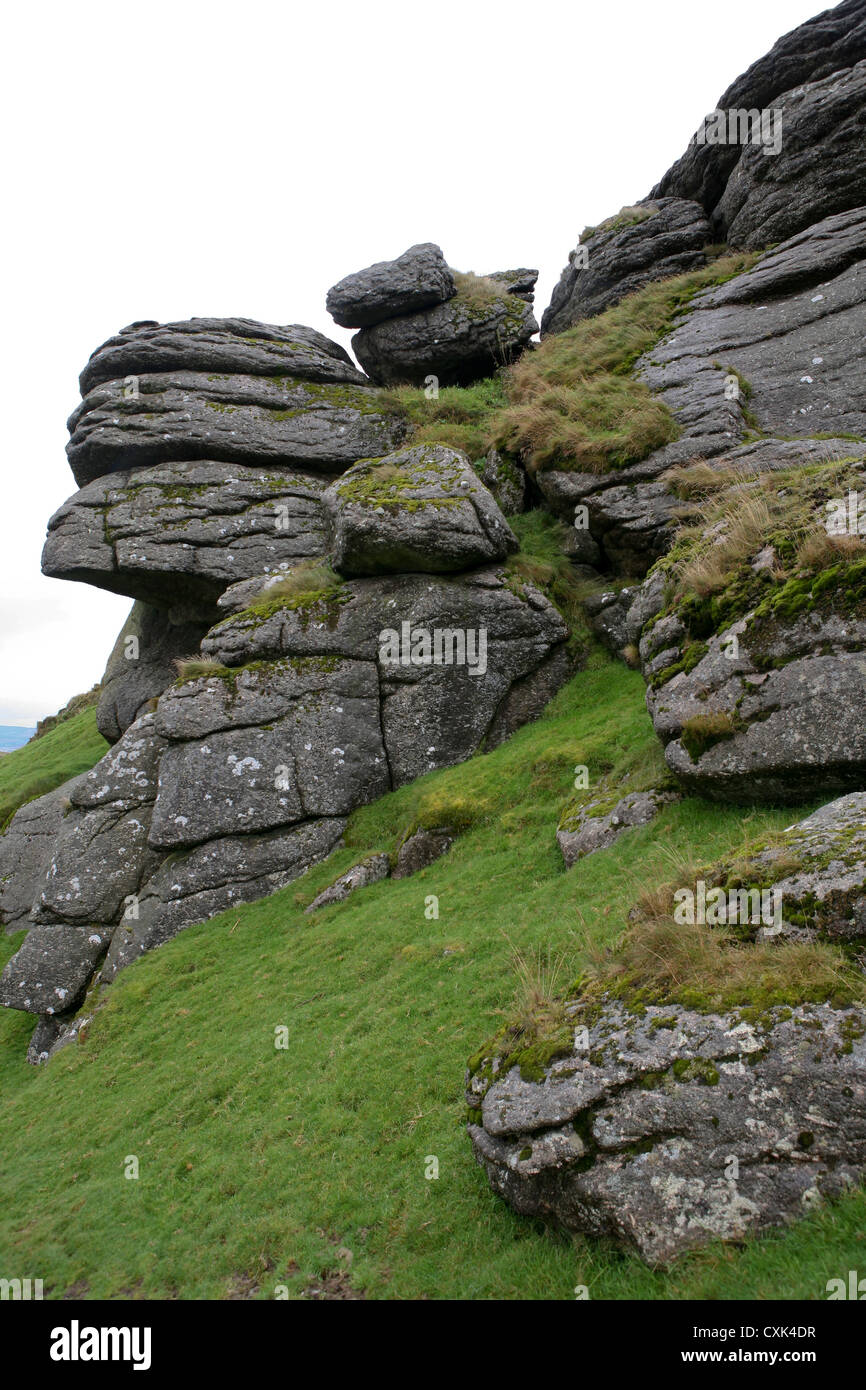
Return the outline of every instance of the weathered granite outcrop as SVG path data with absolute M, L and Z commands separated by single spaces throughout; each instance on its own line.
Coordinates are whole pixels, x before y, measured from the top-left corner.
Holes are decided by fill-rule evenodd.
M 711 459 L 759 473 L 858 452 L 857 437 L 866 441 L 866 414 L 863 409 L 863 317 L 866 300 L 866 207 L 829 218 L 782 243 L 746 272 L 697 296 L 672 332 L 636 363 L 636 375 L 673 411 L 681 436 L 637 464 L 604 475 L 552 470 L 539 471 L 535 480 L 552 509 L 570 521 L 579 505 L 588 509 L 589 532 L 614 570 L 639 577 L 667 549 L 688 506 L 663 476 L 669 469 Z
M 457 292 L 445 302 L 428 309 L 379 322 L 361 330 L 351 339 L 355 355 L 373 381 L 386 385 L 406 383 L 422 386 L 433 375 L 440 386 L 463 385 L 490 375 L 518 355 L 539 329 L 532 311 L 532 289 L 538 272 L 521 270 L 482 276 L 458 276 Z
M 390 864 L 388 854 L 374 854 L 363 860 L 341 875 L 327 888 L 321 892 L 304 911 L 308 915 L 326 906 L 345 901 L 350 895 L 359 889 L 390 877 Z
M 609 809 L 606 799 L 589 800 L 581 807 L 579 812 L 560 825 L 555 836 L 567 869 L 571 869 L 580 859 L 610 847 L 629 829 L 649 824 L 664 806 L 677 798 L 674 793 L 651 789 L 644 791 L 630 792 L 617 801 L 613 807 Z
M 470 1142 L 492 1186 L 515 1210 L 592 1236 L 608 1236 L 653 1264 L 664 1263 L 712 1239 L 733 1240 L 788 1221 L 862 1180 L 866 1163 L 866 1010 L 861 1003 L 797 1002 L 763 1009 L 698 1009 L 675 1002 L 642 1002 L 639 1009 L 603 990 L 565 1005 L 566 1035 L 538 1068 L 511 1059 L 500 1038 L 477 1054 L 466 1076 Z M 766 943 L 774 936 L 854 942 L 866 938 L 866 796 L 859 794 L 831 804 L 789 831 L 784 843 L 757 851 L 750 861 L 738 861 L 735 884 L 777 888 L 782 898 L 782 928 L 758 927 L 751 936 Z M 722 865 L 710 882 L 730 883 L 731 866 Z
M 404 427 L 384 412 L 375 392 L 368 385 L 322 382 L 297 378 L 198 373 L 180 370 L 138 377 L 135 395 L 121 378 L 93 387 L 69 419 L 70 440 L 66 450 L 76 482 L 82 487 L 105 474 L 181 461 L 208 459 L 229 463 L 337 473 L 360 457 L 385 454 L 399 442 Z
M 449 827 L 435 827 L 430 829 L 422 828 L 414 832 L 400 845 L 392 875 L 396 879 L 409 877 L 434 863 L 451 849 L 455 839 L 455 832 Z
M 408 573 L 356 579 L 341 584 L 325 596 L 295 607 L 267 599 L 224 620 L 202 641 L 203 654 L 232 668 L 285 658 L 370 663 L 378 673 L 381 727 L 393 786 L 398 786 L 436 767 L 460 762 L 481 746 L 506 737 L 522 722 L 538 713 L 568 670 L 563 645 L 568 631 L 559 614 L 538 590 L 488 568 L 453 577 Z M 243 679 L 238 676 L 239 702 L 243 699 Z
M 12 818 L 0 839 L 0 922 L 6 925 L 7 934 L 29 927 L 29 915 L 51 857 L 65 809 L 70 805 L 69 796 L 77 778 L 73 778 L 52 791 L 23 805 Z
M 585 1044 L 550 1064 L 541 1082 L 523 1080 L 517 1067 L 494 1079 L 487 1089 L 472 1076 L 466 1098 L 477 1120 L 468 1127 L 474 1152 L 494 1190 L 518 1212 L 593 1236 L 611 1238 L 655 1266 L 715 1239 L 735 1240 L 793 1219 L 862 1181 L 866 1154 L 866 1009 L 815 1004 L 771 1009 L 758 1024 L 745 1023 L 737 1011 L 703 1014 L 678 1006 L 651 1006 L 638 1016 L 611 999 L 588 1029 Z
M 411 446 L 380 459 L 359 461 L 324 494 L 333 525 L 333 564 L 338 571 L 349 576 L 406 571 L 444 572 L 461 570 L 503 559 L 519 545 L 494 499 L 461 452 L 442 445 Z
M 350 328 L 360 328 L 402 315 L 412 313 L 446 301 L 456 293 L 453 273 L 447 265 L 440 248 L 432 243 L 422 243 L 411 248 L 392 261 L 377 262 L 364 270 L 345 277 L 328 291 L 326 302 L 328 312 L 339 325 Z
M 540 709 L 569 671 L 565 623 L 539 591 L 489 567 L 455 577 L 403 574 L 333 583 L 323 591 L 274 588 L 274 575 L 243 581 L 226 595 L 230 616 L 213 627 L 201 646 L 209 663 L 168 687 L 152 710 L 133 722 L 97 766 L 73 783 L 52 845 L 41 843 L 25 888 L 39 878 L 26 941 L 0 977 L 0 1002 L 51 1018 L 72 1013 L 95 978 L 107 983 L 119 969 L 190 924 L 281 887 L 335 848 L 351 810 L 432 768 L 446 766 L 498 741 Z M 57 1040 L 52 1028 L 33 1055 L 52 1051 Z M 16 923 L 24 925 L 24 891 L 15 899 Z
M 866 724 L 863 717 L 866 670 L 866 546 L 857 534 L 837 537 L 827 533 L 828 502 L 835 498 L 848 510 L 850 497 L 866 486 L 861 465 L 828 466 L 801 476 L 783 471 L 771 482 L 735 483 L 707 521 L 679 539 L 677 550 L 645 582 L 633 628 L 642 617 L 641 664 L 648 686 L 646 703 L 668 764 L 683 786 L 711 800 L 799 802 L 815 794 L 858 790 L 866 779 Z M 736 530 L 746 516 L 757 518 L 751 541 L 733 549 Z M 715 550 L 722 558 L 718 574 L 702 571 Z
M 563 331 L 580 320 L 595 316 L 651 281 L 679 274 L 706 263 L 705 249 L 713 240 L 712 228 L 700 204 L 679 198 L 648 199 L 582 234 L 580 246 L 572 252 L 541 321 L 542 336 Z
M 87 396 L 94 388 L 111 381 L 181 371 L 207 374 L 208 381 L 223 376 L 287 377 L 321 383 L 367 384 L 343 347 L 313 329 L 302 325 L 276 326 L 245 319 L 195 318 L 166 324 L 146 320 L 129 325 L 94 351 L 79 378 L 81 396 Z
M 93 480 L 52 515 L 42 558 L 42 570 L 49 577 L 76 580 L 124 594 L 160 608 L 173 608 L 183 603 L 211 606 L 226 588 L 240 579 L 280 571 L 298 560 L 321 554 L 327 547 L 327 523 L 322 500 L 329 480 L 315 473 L 285 468 L 241 466 L 205 459 L 116 472 Z
M 791 236 L 823 217 L 866 202 L 862 187 L 863 93 L 850 85 L 852 70 L 866 58 L 866 8 L 862 0 L 845 0 L 786 34 L 724 92 L 717 103 L 716 112 L 781 110 L 782 120 L 778 153 L 766 155 L 760 146 L 744 145 L 737 141 L 692 141 L 683 157 L 667 172 L 652 191 L 651 197 L 673 196 L 698 201 L 716 225 L 717 234 L 734 244 L 755 246 Z M 754 199 L 754 210 L 739 220 L 745 205 Z
M 861 156 L 866 136 L 866 58 L 853 67 L 784 94 L 777 108 L 783 114 L 777 155 L 767 155 L 761 145 L 746 144 L 714 211 L 714 221 L 725 229 L 729 245 L 751 249 L 763 247 L 796 234 L 821 219 L 866 204 L 866 173 Z

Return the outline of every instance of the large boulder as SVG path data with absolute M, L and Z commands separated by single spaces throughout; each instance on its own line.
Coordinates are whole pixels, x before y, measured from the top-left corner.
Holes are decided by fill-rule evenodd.
M 784 949 L 792 983 L 796 978 L 795 952 L 835 951 L 836 969 L 825 962 L 820 986 L 804 968 L 806 1003 L 791 983 L 788 1003 L 758 1008 L 714 1004 L 715 991 L 731 988 L 724 976 L 706 983 L 706 1005 L 613 989 L 602 980 L 564 1005 L 560 1035 L 526 1053 L 508 1028 L 474 1058 L 467 1077 L 471 1145 L 492 1186 L 517 1211 L 588 1235 L 608 1237 L 657 1265 L 714 1239 L 735 1240 L 790 1220 L 862 1180 L 866 1169 L 866 1013 L 856 969 L 844 965 L 838 942 L 850 953 L 866 940 L 866 797 L 861 793 L 831 804 L 752 855 L 707 871 L 705 905 L 722 906 L 716 925 L 702 927 L 707 936 L 726 923 L 730 950 L 746 959 L 761 951 L 756 970 L 763 989 L 781 984 L 771 962 Z
M 66 450 L 76 482 L 82 487 L 106 473 L 186 460 L 218 460 L 228 463 L 337 473 L 358 458 L 387 452 L 401 439 L 403 424 L 385 414 L 376 393 L 368 386 L 277 377 L 199 373 L 182 370 L 138 377 L 134 390 L 118 378 L 93 387 L 69 419 L 70 440 Z
M 328 481 L 314 473 L 285 468 L 232 466 L 207 459 L 193 462 L 171 462 L 147 468 L 117 472 L 95 479 L 66 502 L 51 518 L 42 559 L 43 572 L 50 577 L 82 581 L 167 609 L 186 604 L 211 605 L 233 581 L 280 570 L 298 560 L 321 554 L 326 547 L 326 521 L 322 500 Z
M 377 670 L 382 734 L 392 785 L 398 786 L 434 768 L 461 762 L 483 745 L 508 736 L 525 719 L 534 717 L 552 693 L 548 664 L 563 653 L 567 629 L 557 611 L 537 589 L 494 569 L 480 569 L 465 575 L 442 577 L 426 574 L 401 574 L 351 580 L 320 596 L 268 599 L 268 594 L 216 626 L 202 644 L 203 654 L 232 668 L 285 658 L 369 663 Z M 565 680 L 568 665 L 556 662 L 554 681 Z
M 443 572 L 461 570 L 503 559 L 519 545 L 489 490 L 481 482 L 463 453 L 442 445 L 418 445 L 401 450 L 383 458 L 356 463 L 329 490 L 325 498 L 333 519 L 333 553 L 335 569 L 349 577 L 400 571 Z
M 455 578 L 403 574 L 344 583 L 299 565 L 275 585 L 273 575 L 242 581 L 223 595 L 229 614 L 202 642 L 203 662 L 164 690 L 155 709 L 133 722 L 99 764 L 74 782 L 53 843 L 43 859 L 41 849 L 14 902 L 19 917 L 35 881 L 30 936 L 0 978 L 0 1002 L 47 1017 L 74 1009 L 98 970 L 101 981 L 185 927 L 283 886 L 336 847 L 352 809 L 431 769 L 453 764 L 500 740 L 537 713 L 569 671 L 565 623 L 538 590 L 492 568 Z M 33 1055 L 42 1057 L 52 1024 Z
M 337 324 L 350 328 L 361 328 L 395 317 L 431 307 L 452 297 L 456 292 L 453 275 L 439 247 L 432 243 L 422 243 L 412 247 L 394 260 L 378 262 L 363 270 L 346 276 L 327 292 L 327 309 Z
M 776 239 L 789 236 L 832 212 L 842 211 L 865 201 L 858 189 L 862 128 L 858 139 L 856 123 L 848 124 L 847 133 L 833 131 L 831 122 L 824 123 L 818 102 L 804 98 L 817 123 L 812 133 L 812 151 L 805 148 L 805 126 L 799 123 L 805 89 L 850 69 L 866 58 L 866 8 L 862 0 L 848 0 L 822 13 L 785 35 L 720 96 L 716 112 L 757 112 L 778 108 L 782 113 L 780 153 L 765 155 L 762 149 L 737 143 L 692 140 L 684 156 L 667 172 L 652 191 L 651 198 L 671 196 L 698 201 L 715 220 L 719 236 L 726 236 L 729 210 L 723 198 L 729 180 L 742 161 L 758 176 L 751 190 L 763 199 L 760 185 L 765 178 L 777 183 L 772 166 L 781 156 L 791 211 Z M 833 168 L 831 197 L 820 169 L 822 161 Z M 849 164 L 846 177 L 838 178 L 837 172 L 846 156 Z M 835 112 L 845 120 L 841 106 Z
M 669 547 L 688 503 L 664 475 L 670 470 L 710 459 L 758 473 L 850 455 L 858 446 L 850 436 L 866 438 L 866 413 L 863 409 L 862 322 L 866 292 L 862 272 L 866 257 L 866 207 L 831 217 L 777 246 L 751 269 L 696 297 L 673 330 L 637 362 L 635 373 L 672 411 L 680 436 L 639 462 L 604 475 L 547 469 L 536 474 L 537 484 L 556 513 L 571 521 L 578 507 L 586 507 L 590 533 L 613 568 L 638 578 Z
M 778 152 L 770 156 L 759 143 L 745 145 L 714 212 L 716 223 L 725 228 L 729 245 L 755 249 L 785 239 L 828 216 L 866 204 L 866 169 L 861 156 L 866 138 L 866 58 L 853 67 L 785 94 L 778 109 L 783 115 Z
M 582 234 L 580 246 L 572 253 L 541 321 L 542 336 L 563 331 L 581 320 L 595 316 L 651 281 L 676 275 L 706 263 L 705 247 L 713 240 L 712 228 L 702 208 L 695 202 L 677 198 L 661 198 L 624 209 L 619 215 Z
M 639 1015 L 608 998 L 579 1045 L 546 1067 L 541 1080 L 524 1080 L 516 1066 L 487 1085 L 471 1076 L 466 1096 L 474 1119 L 468 1129 L 475 1154 L 494 1190 L 518 1212 L 592 1236 L 610 1238 L 655 1266 L 715 1239 L 740 1241 L 746 1236 L 806 1214 L 825 1197 L 839 1194 L 863 1180 L 866 1154 L 866 1009 L 814 1004 L 769 1009 L 756 1024 L 745 1022 L 738 1011 L 701 1013 L 675 1005 L 649 1006 Z
M 445 302 L 425 310 L 380 322 L 360 330 L 351 341 L 357 358 L 373 381 L 387 385 L 402 383 L 422 385 L 429 376 L 434 376 L 440 386 L 465 385 L 490 374 L 514 358 L 538 330 L 531 306 L 531 289 L 537 277 L 537 271 L 515 271 L 486 276 L 457 275 L 457 293 Z
M 290 377 L 308 381 L 366 385 L 344 348 L 313 329 L 300 325 L 276 326 L 245 319 L 195 318 L 161 325 L 154 321 L 142 321 L 129 325 L 94 351 L 79 378 L 82 397 L 109 381 L 182 371 L 207 374 L 212 381 L 219 374 L 226 376 Z

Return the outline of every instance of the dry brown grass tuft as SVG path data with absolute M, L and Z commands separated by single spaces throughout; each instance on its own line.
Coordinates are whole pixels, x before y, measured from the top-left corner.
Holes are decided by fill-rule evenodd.
M 844 534 L 836 535 L 828 533 L 824 526 L 816 526 L 805 535 L 797 550 L 796 560 L 797 566 L 809 572 L 817 572 L 839 562 L 856 560 L 862 558 L 866 550 L 863 538 L 857 535 Z
M 773 516 L 767 502 L 763 496 L 751 493 L 739 498 L 718 521 L 718 535 L 707 543 L 707 549 L 695 555 L 684 564 L 679 573 L 679 594 L 693 593 L 703 598 L 725 589 L 737 569 L 760 550 L 773 525 Z

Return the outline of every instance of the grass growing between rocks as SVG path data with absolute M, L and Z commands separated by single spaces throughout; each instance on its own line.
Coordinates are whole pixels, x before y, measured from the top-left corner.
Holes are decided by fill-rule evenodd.
M 700 269 L 648 285 L 601 314 L 562 333 L 545 337 L 536 350 L 525 354 L 507 373 L 506 388 L 510 403 L 491 424 L 491 439 L 497 446 L 520 453 L 530 471 L 554 467 L 602 474 L 638 461 L 678 436 L 677 424 L 665 404 L 630 374 L 637 360 L 673 328 L 677 318 L 700 290 L 722 283 L 749 268 L 756 256 L 726 253 Z
M 96 709 L 89 707 L 59 724 L 39 738 L 0 758 L 0 830 L 22 805 L 54 789 L 70 778 L 86 771 L 107 751 L 109 746 L 96 727 Z
M 699 642 L 755 610 L 746 631 L 753 658 L 762 661 L 762 632 L 772 638 L 775 627 L 816 611 L 845 613 L 861 620 L 866 612 L 866 545 L 861 534 L 834 534 L 828 528 L 836 509 L 863 486 L 862 459 L 827 461 L 755 476 L 735 471 L 674 470 L 674 485 L 702 498 L 702 521 L 681 528 L 671 549 L 655 566 L 666 580 L 664 614 L 677 613 L 699 658 Z M 766 660 L 777 665 L 784 662 L 768 639 Z M 654 684 L 663 683 L 680 668 L 676 665 L 655 677 Z M 699 742 L 702 729 L 694 729 Z
M 728 808 L 688 798 L 566 874 L 554 841 L 556 819 L 581 763 L 598 782 L 654 743 L 639 675 L 596 655 L 535 722 L 492 753 L 429 775 L 353 815 L 345 849 L 276 895 L 192 928 L 124 972 L 85 1038 L 36 1071 L 22 1060 L 32 1022 L 24 1014 L 0 1012 L 0 1264 L 5 1271 L 43 1277 L 50 1298 L 74 1287 L 80 1296 L 271 1297 L 280 1283 L 296 1298 L 331 1274 L 370 1298 L 572 1299 L 575 1284 L 586 1283 L 593 1298 L 823 1298 L 827 1280 L 861 1264 L 866 1195 L 855 1193 L 782 1232 L 735 1249 L 714 1246 L 661 1273 L 604 1245 L 551 1233 L 516 1215 L 491 1193 L 467 1143 L 462 1085 L 465 1061 L 500 1024 L 515 1002 L 515 951 L 530 965 L 526 988 L 536 988 L 531 962 L 562 962 L 558 978 L 573 979 L 593 952 L 615 941 L 638 894 L 671 879 L 671 854 L 710 861 L 791 824 L 792 810 Z M 322 888 L 370 851 L 391 849 L 411 825 L 456 823 L 463 831 L 450 853 L 414 878 L 380 883 L 308 917 L 302 910 Z M 139 1180 L 123 1178 L 127 1155 L 140 1159 Z M 430 1155 L 439 1158 L 439 1179 L 424 1179 Z M 538 987 L 554 999 L 558 982 L 542 975 Z M 279 1026 L 288 1028 L 288 1049 L 273 1046 Z M 439 918 L 425 916 L 431 894 L 438 898 Z M 4 959 L 21 938 L 0 938 Z
M 588 649 L 592 637 L 582 605 L 587 583 L 580 578 L 564 551 L 564 542 L 567 532 L 565 524 L 544 511 L 537 509 L 513 516 L 509 521 L 521 548 L 507 559 L 505 566 L 508 582 L 520 589 L 525 581 L 541 589 L 559 610 L 570 629 L 569 647 L 575 656 Z
M 463 450 L 473 462 L 481 460 L 490 448 L 489 438 L 491 418 L 508 403 L 501 374 L 464 387 L 443 387 L 436 397 L 428 398 L 423 387 L 397 386 L 385 389 L 381 393 L 383 407 L 392 413 L 400 415 L 409 426 L 412 444 L 438 443 Z

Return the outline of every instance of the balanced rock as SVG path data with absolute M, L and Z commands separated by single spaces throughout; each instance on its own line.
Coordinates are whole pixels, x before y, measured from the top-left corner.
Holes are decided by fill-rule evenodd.
M 381 459 L 363 460 L 346 471 L 324 496 L 334 521 L 333 549 L 335 569 L 349 576 L 401 571 L 439 572 L 461 570 L 503 559 L 519 545 L 490 492 L 477 476 L 463 453 L 442 445 L 419 445 L 403 449 Z
M 712 228 L 701 206 L 693 201 L 676 198 L 647 199 L 583 234 L 580 246 L 572 253 L 541 322 L 542 335 L 564 331 L 580 320 L 595 316 L 651 281 L 676 275 L 706 263 L 705 247 L 713 240 Z
M 327 309 L 336 322 L 343 327 L 359 328 L 431 307 L 447 300 L 455 294 L 454 277 L 439 247 L 432 243 L 422 243 L 412 247 L 394 260 L 378 262 L 363 270 L 345 277 L 327 292 Z
M 458 275 L 456 294 L 445 302 L 426 310 L 379 322 L 358 332 L 351 342 L 357 358 L 373 381 L 387 385 L 402 383 L 423 385 L 429 376 L 435 376 L 440 386 L 465 385 L 489 375 L 515 357 L 538 330 L 531 307 L 531 287 L 538 275 L 535 271 L 515 271 L 488 276 Z

